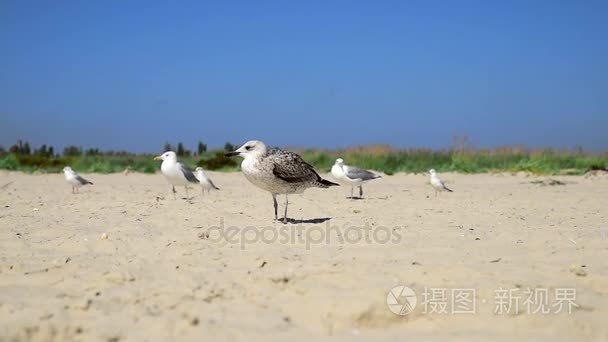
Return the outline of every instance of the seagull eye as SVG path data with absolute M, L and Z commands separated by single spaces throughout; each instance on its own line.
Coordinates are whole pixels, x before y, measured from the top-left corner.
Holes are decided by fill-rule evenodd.
M 250 149 L 251 151 L 252 146 L 246 146 L 245 149 L 249 151 Z

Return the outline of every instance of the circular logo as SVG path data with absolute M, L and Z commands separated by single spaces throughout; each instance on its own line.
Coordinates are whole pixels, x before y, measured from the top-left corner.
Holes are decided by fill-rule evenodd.
M 417 302 L 417 297 L 415 293 L 411 288 L 404 286 L 397 286 L 392 289 L 387 295 L 387 304 L 389 308 L 394 314 L 401 315 L 406 315 L 410 313 L 415 309 Z

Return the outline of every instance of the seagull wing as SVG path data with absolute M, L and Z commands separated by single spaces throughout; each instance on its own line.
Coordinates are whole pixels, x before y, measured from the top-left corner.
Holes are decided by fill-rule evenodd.
M 307 163 L 298 155 L 294 153 L 280 150 L 274 150 L 265 158 L 268 158 L 268 162 L 272 163 L 272 171 L 274 176 L 288 183 L 309 183 L 316 187 L 325 188 L 340 185 L 321 178 L 311 165 Z
M 177 163 L 181 171 L 187 180 L 192 183 L 199 183 L 199 181 L 194 174 L 192 170 L 187 167 L 187 166 L 179 162 Z
M 85 185 L 89 184 L 93 185 L 93 183 L 85 179 L 79 175 L 75 175 L 75 178 L 80 184 Z
M 440 180 L 441 185 L 444 190 L 451 192 L 452 192 L 454 191 L 445 186 L 444 182 Z
M 370 180 L 373 179 L 379 178 L 381 177 L 369 171 L 355 167 L 351 166 L 347 166 L 346 168 L 345 166 L 345 174 L 348 178 L 353 179 L 360 179 L 364 181 Z
M 277 177 L 289 183 L 311 182 L 316 181 L 320 181 L 321 177 L 316 172 L 312 166 L 304 161 L 300 156 L 294 153 L 285 151 L 281 151 L 269 156 L 273 163 L 273 174 Z
M 197 172 L 197 178 L 200 182 L 201 183 L 207 183 L 213 188 L 217 190 L 220 190 L 213 182 L 203 170 L 201 170 Z
M 436 176 L 431 179 L 431 184 L 437 188 L 440 188 L 450 192 L 454 192 L 451 189 L 447 188 L 444 182 Z
M 210 178 L 207 178 L 208 183 L 216 190 L 220 190 L 221 189 L 217 187 Z

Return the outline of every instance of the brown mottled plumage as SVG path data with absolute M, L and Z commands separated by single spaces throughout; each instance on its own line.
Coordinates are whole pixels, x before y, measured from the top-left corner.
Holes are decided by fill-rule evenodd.
M 275 211 L 275 219 L 277 219 L 277 206 L 276 196 L 282 194 L 286 194 L 286 205 L 283 223 L 287 223 L 287 195 L 294 193 L 301 193 L 308 188 L 313 187 L 326 188 L 337 184 L 321 178 L 311 165 L 307 163 L 297 154 L 275 148 L 268 149 L 263 142 L 254 140 L 246 143 L 235 151 L 225 154 L 228 156 L 240 156 L 244 158 L 241 167 L 243 173 L 249 181 L 260 188 L 270 192 L 273 198 Z

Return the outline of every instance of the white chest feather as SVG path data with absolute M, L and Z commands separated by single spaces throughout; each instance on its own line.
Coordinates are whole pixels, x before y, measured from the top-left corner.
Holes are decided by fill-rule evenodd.
M 65 177 L 67 182 L 75 186 L 79 186 L 78 187 L 82 185 L 76 178 L 75 174 L 70 172 L 65 172 Z
M 241 164 L 241 169 L 245 177 L 253 184 L 258 187 L 274 194 L 295 193 L 303 192 L 304 188 L 300 189 L 295 184 L 291 184 L 284 181 L 275 176 L 273 172 L 273 165 L 262 159 L 249 158 L 245 158 Z
M 345 175 L 343 170 L 342 167 L 341 167 L 337 165 L 333 165 L 331 169 L 331 173 L 334 178 L 341 184 L 346 184 L 348 183 L 348 179 Z
M 438 177 L 434 176 L 432 177 L 430 182 L 433 187 L 438 188 L 443 188 L 443 184 L 442 182 Z
M 169 160 L 165 160 L 161 165 L 161 171 L 163 175 L 170 184 L 175 185 L 182 185 L 184 186 L 188 184 L 188 182 L 180 168 L 178 164 L 174 161 Z

